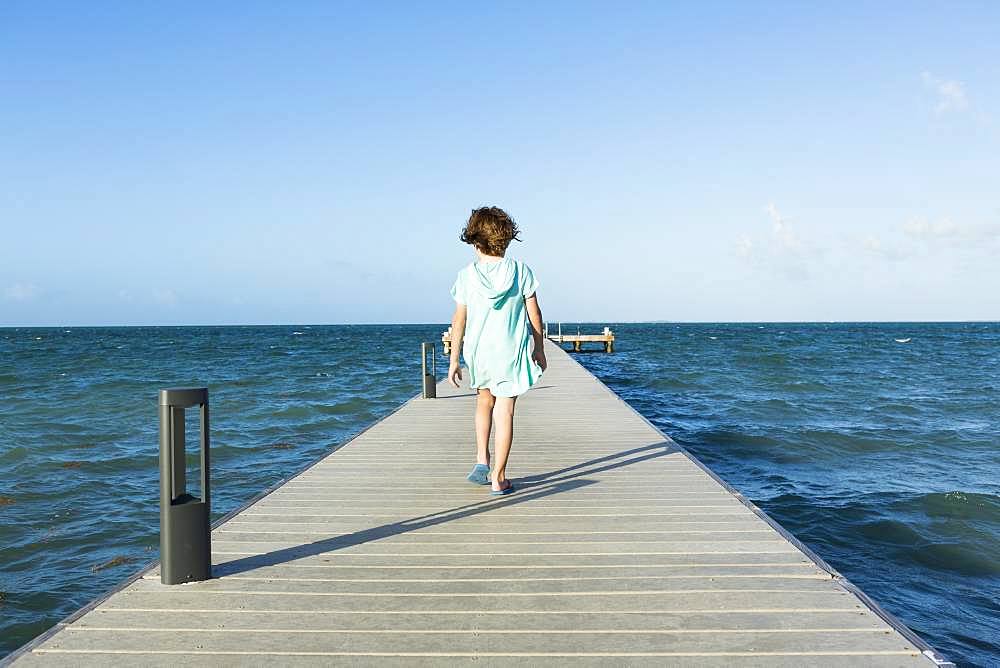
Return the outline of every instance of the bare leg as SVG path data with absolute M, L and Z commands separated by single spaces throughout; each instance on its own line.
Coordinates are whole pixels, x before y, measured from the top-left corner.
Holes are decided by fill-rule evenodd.
M 496 428 L 495 435 L 495 465 L 492 472 L 492 489 L 497 492 L 506 487 L 506 467 L 512 443 L 513 431 L 513 419 L 516 397 L 500 397 L 495 399 L 495 406 L 493 412 L 493 416 Z
M 496 399 L 488 389 L 479 389 L 475 417 L 475 427 L 477 446 L 477 463 L 489 466 L 490 460 L 488 447 L 492 423 L 492 414 Z

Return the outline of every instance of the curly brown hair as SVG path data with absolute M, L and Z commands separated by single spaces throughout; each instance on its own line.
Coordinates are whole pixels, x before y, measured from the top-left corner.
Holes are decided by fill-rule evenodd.
M 497 207 L 483 207 L 473 210 L 460 236 L 461 241 L 473 245 L 483 253 L 492 256 L 503 256 L 508 246 L 512 240 L 520 241 L 517 235 L 520 231 L 515 222 L 505 211 Z

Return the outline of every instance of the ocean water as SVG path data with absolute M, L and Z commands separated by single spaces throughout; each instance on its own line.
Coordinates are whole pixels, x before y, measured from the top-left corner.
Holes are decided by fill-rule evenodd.
M 964 665 L 1000 665 L 1000 323 L 914 324 L 641 324 L 616 326 L 616 354 L 581 354 L 576 358 L 635 408 L 748 497 L 823 558 L 950 659 Z
M 1000 324 L 631 324 L 582 325 L 585 332 L 611 325 L 617 333 L 616 354 L 582 353 L 576 358 L 661 429 L 687 448 L 943 653 L 964 665 L 1000 665 Z M 443 326 L 325 326 L 0 329 L 0 657 L 157 558 L 158 514 L 156 390 L 170 386 L 208 385 L 212 396 L 213 514 L 220 516 L 343 442 L 420 390 L 419 341 L 439 339 Z
M 158 555 L 158 445 L 157 390 L 170 387 L 209 386 L 211 411 L 213 516 L 219 517 L 337 446 L 420 391 L 420 342 L 439 339 L 443 326 L 423 326 L 249 327 L 0 329 L 0 593 L 0 656 L 8 653 L 131 574 Z

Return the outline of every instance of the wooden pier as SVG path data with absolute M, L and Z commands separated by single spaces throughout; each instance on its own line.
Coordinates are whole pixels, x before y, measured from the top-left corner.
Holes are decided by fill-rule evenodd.
M 597 342 L 602 344 L 605 352 L 610 353 L 614 352 L 615 335 L 609 327 L 604 327 L 602 333 L 598 334 L 563 334 L 560 327 L 558 333 L 554 334 L 550 334 L 546 326 L 546 338 L 558 344 L 569 343 L 573 343 L 573 352 L 582 352 L 582 344 L 586 342 Z
M 605 352 L 610 353 L 614 352 L 615 335 L 609 327 L 604 327 L 600 334 L 563 334 L 560 322 L 557 333 L 553 334 L 549 333 L 548 323 L 545 323 L 545 338 L 561 345 L 565 343 L 573 343 L 573 352 L 582 352 L 582 344 L 586 342 L 594 342 L 601 343 Z M 441 339 L 443 351 L 446 356 L 450 353 L 452 341 L 452 328 L 450 327 L 442 333 Z
M 604 665 L 783 666 L 894 666 L 942 664 L 934 652 L 661 433 L 553 343 L 548 344 L 549 367 L 540 384 L 519 400 L 510 473 L 518 491 L 502 498 L 464 480 L 473 458 L 472 393 L 440 383 L 436 400 L 415 398 L 331 454 L 228 518 L 213 530 L 214 580 L 165 587 L 154 567 L 7 659 L 17 666 L 387 665 L 588 666 Z

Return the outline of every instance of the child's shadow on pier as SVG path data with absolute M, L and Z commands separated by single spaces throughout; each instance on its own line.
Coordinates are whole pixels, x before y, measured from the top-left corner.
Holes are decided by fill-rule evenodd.
M 654 459 L 673 453 L 681 452 L 676 446 L 667 441 L 660 441 L 654 443 L 597 458 L 551 472 L 518 478 L 521 487 L 528 487 L 536 485 L 549 484 L 616 469 Z
M 587 480 L 567 480 L 525 491 L 513 497 L 487 500 L 436 513 L 429 514 L 329 538 L 306 544 L 242 558 L 220 564 L 213 567 L 213 577 L 232 575 L 346 548 L 377 540 L 442 524 L 454 520 L 470 517 L 504 507 L 514 506 L 562 492 L 587 486 L 596 482 Z
M 493 498 L 447 510 L 337 536 L 306 544 L 233 560 L 213 566 L 213 577 L 224 577 L 334 551 L 406 533 L 495 510 L 522 504 L 563 492 L 584 488 L 599 482 L 584 477 L 661 457 L 679 450 L 667 441 L 663 441 L 597 458 L 544 474 L 517 478 L 516 483 L 521 489 L 516 496 Z

